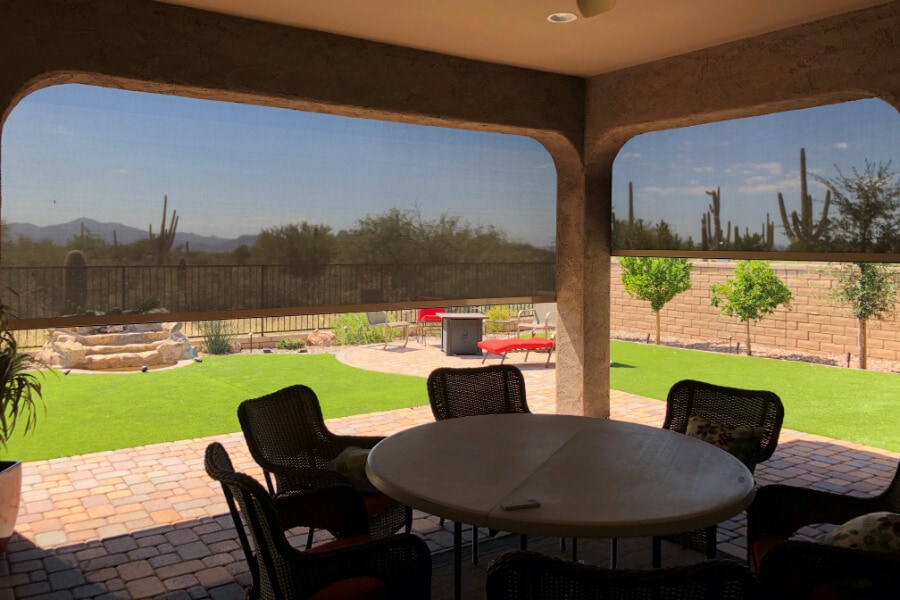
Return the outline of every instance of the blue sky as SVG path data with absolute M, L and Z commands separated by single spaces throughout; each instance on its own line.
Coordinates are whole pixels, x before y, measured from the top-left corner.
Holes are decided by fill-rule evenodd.
M 526 137 L 393 123 L 66 84 L 29 94 L 9 115 L 0 138 L 3 205 L 3 221 L 50 225 L 85 217 L 143 228 L 158 226 L 163 194 L 180 216 L 179 231 L 226 237 L 257 233 L 264 228 L 303 221 L 329 224 L 334 231 L 350 228 L 361 217 L 383 213 L 390 208 L 419 209 L 427 220 L 446 212 L 478 226 L 492 224 L 507 232 L 511 239 L 548 247 L 555 242 L 556 173 L 550 156 L 538 142 Z M 833 178 L 836 165 L 849 175 L 851 167 L 864 168 L 866 160 L 892 163 L 900 171 L 900 118 L 894 108 L 876 99 L 854 102 L 646 134 L 630 139 L 617 157 L 613 172 L 613 203 L 617 218 L 627 217 L 628 181 L 634 182 L 636 216 L 654 224 L 662 218 L 699 243 L 701 217 L 711 200 L 705 191 L 721 188 L 723 219 L 758 232 L 767 215 L 776 223 L 776 243 L 784 243 L 777 202 L 778 191 L 785 195 L 788 211 L 799 210 L 799 151 L 805 146 L 809 171 Z M 825 193 L 820 184 L 809 182 L 818 213 Z
M 2 131 L 2 165 L 3 221 L 50 225 L 86 216 L 97 220 L 119 222 L 142 229 L 160 220 L 163 194 L 180 216 L 179 230 L 222 237 L 255 234 L 265 228 L 303 221 L 329 224 L 335 232 L 352 227 L 359 218 L 380 214 L 391 208 L 419 209 L 427 220 L 448 212 L 475 226 L 493 224 L 506 231 L 512 239 L 549 247 L 555 240 L 556 173 L 550 155 L 537 141 L 526 137 L 356 119 L 280 109 L 190 99 L 76 85 L 45 88 L 26 97 L 11 113 Z
M 690 234 L 696 243 L 700 242 L 700 220 L 712 200 L 706 191 L 720 189 L 723 229 L 728 220 L 757 234 L 768 215 L 776 223 L 776 244 L 786 244 L 778 206 L 778 191 L 783 194 L 787 211 L 800 210 L 800 149 L 805 147 L 809 189 L 814 201 L 815 217 L 820 216 L 826 189 L 813 179 L 812 173 L 833 179 L 837 174 L 835 164 L 844 175 L 851 176 L 853 166 L 863 172 L 867 161 L 874 163 L 892 161 L 891 170 L 900 173 L 900 116 L 893 107 L 880 100 L 862 100 L 851 102 L 646 134 L 630 139 L 616 158 L 613 171 L 614 212 L 620 220 L 628 217 L 628 183 L 633 181 L 635 217 L 656 224 L 661 219 L 675 226 L 684 239 Z

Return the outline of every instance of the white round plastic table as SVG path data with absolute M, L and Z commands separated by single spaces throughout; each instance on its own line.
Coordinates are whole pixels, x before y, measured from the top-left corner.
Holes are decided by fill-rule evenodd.
M 461 523 L 524 534 L 590 538 L 644 537 L 677 533 L 710 526 L 738 514 L 750 504 L 754 495 L 754 478 L 748 469 L 736 458 L 713 445 L 669 430 L 619 421 L 564 415 L 530 414 L 497 414 L 438 421 L 404 430 L 381 441 L 369 453 L 366 470 L 370 480 L 381 492 L 411 507 Z M 531 499 L 539 501 L 540 506 L 515 510 L 503 508 Z M 455 562 L 458 585 L 460 548 L 457 543 Z

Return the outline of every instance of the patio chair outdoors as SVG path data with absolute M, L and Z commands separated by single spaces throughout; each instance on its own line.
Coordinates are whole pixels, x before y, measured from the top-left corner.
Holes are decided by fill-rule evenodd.
M 435 420 L 443 420 L 478 415 L 514 413 L 529 413 L 524 378 L 521 371 L 517 367 L 510 365 L 491 365 L 483 367 L 456 368 L 444 367 L 433 370 L 427 378 L 427 387 L 430 404 Z
M 616 600 L 662 598 L 673 600 L 731 600 L 752 599 L 760 597 L 758 583 L 748 568 L 734 561 L 717 560 L 661 569 L 609 569 L 579 563 L 532 552 L 513 551 L 505 554 L 493 561 L 488 568 L 486 580 L 486 600 L 582 600 L 611 599 Z
M 427 378 L 427 387 L 430 405 L 436 421 L 479 415 L 513 413 L 530 413 L 527 402 L 524 378 L 520 370 L 513 365 L 491 365 L 486 367 L 464 368 L 456 368 L 444 367 L 433 370 Z M 478 563 L 478 538 L 477 527 L 473 526 L 473 542 L 472 553 L 473 565 Z M 522 548 L 526 546 L 526 535 L 521 537 Z M 442 526 L 445 520 L 441 518 L 440 522 Z
M 866 549 L 842 547 L 795 537 L 801 528 L 815 524 L 840 525 L 855 518 L 877 512 L 900 513 L 900 464 L 886 490 L 874 496 L 865 497 L 841 494 L 824 490 L 778 484 L 767 485 L 760 488 L 747 512 L 748 563 L 751 569 L 758 572 L 765 588 L 785 590 L 783 596 L 804 597 L 814 591 L 834 590 L 842 587 L 851 589 L 843 597 L 851 597 L 860 590 L 872 590 L 871 597 L 883 598 L 895 595 L 900 588 L 900 554 L 878 552 Z M 893 594 L 876 594 L 875 590 L 889 591 Z
M 367 322 L 371 326 L 383 326 L 384 330 L 384 342 L 383 349 L 386 349 L 389 342 L 392 338 L 392 332 L 395 328 L 401 331 L 403 339 L 403 347 L 406 347 L 408 343 L 408 331 L 411 324 L 407 321 L 389 321 L 385 311 L 370 311 L 366 313 Z
M 431 557 L 426 543 L 416 536 L 407 533 L 374 541 L 366 532 L 364 521 L 357 520 L 347 531 L 348 535 L 304 552 L 293 548 L 285 536 L 279 508 L 263 487 L 251 477 L 235 471 L 225 448 L 215 441 L 206 448 L 205 467 L 209 476 L 220 482 L 253 577 L 253 583 L 247 597 L 254 599 L 358 598 L 367 597 L 410 598 L 429 598 L 431 585 Z M 308 495 L 300 494 L 294 497 L 294 514 L 321 503 L 317 500 L 311 504 L 306 501 L 320 492 L 316 491 Z
M 354 485 L 365 506 L 370 532 L 376 538 L 386 537 L 404 527 L 407 534 L 412 530 L 412 510 L 381 493 L 362 493 L 364 475 L 355 479 L 334 469 L 334 459 L 349 449 L 369 449 L 384 438 L 376 436 L 340 436 L 330 431 L 325 424 L 318 397 L 312 389 L 303 385 L 293 385 L 261 397 L 243 401 L 238 408 L 239 422 L 252 457 L 262 468 L 270 494 L 277 500 L 283 496 L 300 491 L 342 484 Z M 310 526 L 306 548 L 311 547 L 315 528 Z
M 682 380 L 671 387 L 667 397 L 667 410 L 662 428 L 704 439 L 704 432 L 711 434 L 705 441 L 712 443 L 733 440 L 725 444 L 716 444 L 737 457 L 753 473 L 757 464 L 770 458 L 776 449 L 784 415 L 784 409 L 780 399 L 774 392 L 733 388 L 692 380 Z M 717 525 L 706 528 L 664 537 L 668 540 L 696 550 L 705 551 L 708 559 L 716 558 Z M 659 566 L 661 547 L 659 538 L 653 538 L 654 566 Z M 724 437 L 715 437 L 715 431 L 724 429 L 729 430 Z
M 548 336 L 556 331 L 556 303 L 536 303 L 533 309 L 526 309 L 518 311 L 515 323 L 516 333 L 527 332 L 534 336 L 538 333 L 544 333 Z
M 416 329 L 417 340 L 427 345 L 427 328 L 430 326 L 436 326 L 440 332 L 442 319 L 437 314 L 447 312 L 443 306 L 437 308 L 423 308 L 417 310 Z

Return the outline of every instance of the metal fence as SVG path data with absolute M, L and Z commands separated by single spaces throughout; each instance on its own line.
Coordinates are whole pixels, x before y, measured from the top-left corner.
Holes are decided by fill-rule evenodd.
M 555 263 L 457 263 L 453 264 L 365 265 L 139 266 L 63 268 L 11 267 L 0 269 L 0 280 L 18 293 L 15 303 L 20 319 L 38 319 L 81 314 L 106 314 L 120 312 L 144 313 L 157 307 L 176 313 L 269 309 L 332 307 L 362 303 L 363 290 L 379 292 L 379 302 L 392 303 L 415 301 L 422 295 L 450 300 L 533 296 L 540 290 L 555 290 Z
M 252 333 L 258 341 L 263 337 L 290 337 L 318 330 L 329 330 L 340 313 L 320 313 L 316 314 L 293 315 L 281 317 L 263 317 L 229 320 L 229 331 L 237 337 L 246 338 Z M 27 329 L 14 331 L 20 349 L 27 351 L 39 350 L 47 342 L 47 329 Z M 466 307 L 465 311 L 486 312 L 494 306 L 504 306 L 511 316 L 515 316 L 519 310 L 531 308 L 532 304 L 518 304 L 485 305 Z M 202 328 L 204 321 L 185 321 L 182 330 L 187 336 L 193 339 L 203 338 Z M 415 324 L 415 309 L 390 311 L 391 320 L 406 320 Z

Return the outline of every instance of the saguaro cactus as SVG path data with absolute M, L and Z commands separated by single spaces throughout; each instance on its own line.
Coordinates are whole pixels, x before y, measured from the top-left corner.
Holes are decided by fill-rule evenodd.
M 713 191 L 706 191 L 706 193 L 712 197 L 712 202 L 709 206 L 709 211 L 701 217 L 701 241 L 703 250 L 724 250 L 729 248 L 731 235 L 731 224 L 729 220 L 724 233 L 723 231 L 720 218 L 721 214 L 721 200 L 720 187 Z
M 159 235 L 155 238 L 152 229 L 152 224 L 150 225 L 149 234 L 151 241 L 156 240 L 156 264 L 159 266 L 165 262 L 165 258 L 173 245 L 178 222 L 177 210 L 173 211 L 168 227 L 166 226 L 167 208 L 167 195 L 164 195 L 164 203 Z
M 631 227 L 634 223 L 634 215 L 633 192 L 633 183 L 629 181 L 628 212 L 628 223 Z
M 733 249 L 738 250 L 747 250 L 770 251 L 774 248 L 774 222 L 771 221 L 768 212 L 766 218 L 766 222 L 761 225 L 761 233 L 757 234 L 750 234 L 749 229 L 745 227 L 745 231 L 742 237 L 739 231 L 739 226 L 734 227 L 734 239 Z
M 75 313 L 83 311 L 87 300 L 87 268 L 86 261 L 83 254 L 80 250 L 72 250 L 67 254 L 64 267 L 65 297 L 65 311 L 71 313 Z
M 778 201 L 782 222 L 785 232 L 794 250 L 806 251 L 817 250 L 823 239 L 828 227 L 828 214 L 831 198 L 831 191 L 827 190 L 820 220 L 814 224 L 813 219 L 813 199 L 808 193 L 805 148 L 801 148 L 800 153 L 801 177 L 801 212 L 792 211 L 789 221 L 782 192 L 778 192 Z

